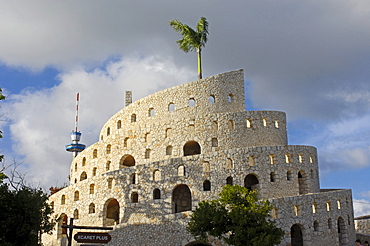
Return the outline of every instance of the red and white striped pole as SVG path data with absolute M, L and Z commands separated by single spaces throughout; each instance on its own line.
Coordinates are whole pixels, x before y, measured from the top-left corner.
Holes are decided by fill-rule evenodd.
M 78 114 L 79 98 L 79 93 L 77 93 L 76 96 L 76 112 L 75 127 L 75 132 L 79 131 L 78 130 Z

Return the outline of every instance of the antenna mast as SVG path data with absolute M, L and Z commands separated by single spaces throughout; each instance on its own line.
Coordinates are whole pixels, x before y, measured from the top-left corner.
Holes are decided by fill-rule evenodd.
M 80 144 L 77 142 L 79 142 L 81 137 L 81 133 L 78 130 L 78 118 L 79 100 L 79 93 L 77 93 L 76 96 L 76 107 L 75 126 L 75 130 L 71 132 L 71 137 L 72 143 L 68 145 L 64 146 L 66 147 L 66 151 L 71 152 L 73 152 L 73 157 L 75 157 L 77 156 L 79 152 L 83 151 L 86 147 L 84 144 Z

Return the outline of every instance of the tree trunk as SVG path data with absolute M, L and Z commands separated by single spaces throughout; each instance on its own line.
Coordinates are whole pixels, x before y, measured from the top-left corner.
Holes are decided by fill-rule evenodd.
M 197 54 L 198 52 L 198 79 L 202 79 L 202 68 L 201 64 L 202 66 L 201 61 L 201 50 L 199 47 Z

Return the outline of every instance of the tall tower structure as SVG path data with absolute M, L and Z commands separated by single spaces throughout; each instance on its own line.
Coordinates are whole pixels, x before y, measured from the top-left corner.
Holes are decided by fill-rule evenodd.
M 74 129 L 71 133 L 71 137 L 72 143 L 65 146 L 66 147 L 66 151 L 71 152 L 73 153 L 73 157 L 75 157 L 77 156 L 79 152 L 83 151 L 86 147 L 84 144 L 79 144 L 79 142 L 81 138 L 81 134 L 78 130 L 78 115 L 79 97 L 79 93 L 77 93 L 76 96 L 76 108 L 75 127 L 75 131 Z

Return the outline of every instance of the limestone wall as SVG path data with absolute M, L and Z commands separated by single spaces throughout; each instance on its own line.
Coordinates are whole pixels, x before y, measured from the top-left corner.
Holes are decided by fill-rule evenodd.
M 286 232 L 286 237 L 281 245 L 289 244 L 291 227 L 296 224 L 303 230 L 305 245 L 320 245 L 314 236 L 319 236 L 325 242 L 339 242 L 338 233 L 334 232 L 340 218 L 344 246 L 354 237 L 352 203 L 350 190 L 320 191 L 317 152 L 316 148 L 309 146 L 287 145 L 286 116 L 284 112 L 274 111 L 245 111 L 243 70 L 239 70 L 195 81 L 161 91 L 132 103 L 111 117 L 103 127 L 100 136 L 100 140 L 85 149 L 71 162 L 70 185 L 49 198 L 59 219 L 57 228 L 53 236 L 43 236 L 47 245 L 61 245 L 66 233 L 61 228 L 62 223 L 73 216 L 77 225 L 106 226 L 114 226 L 112 245 L 185 245 L 193 240 L 184 230 L 190 211 L 202 200 L 216 199 L 224 184 L 236 184 L 258 190 L 259 198 L 269 198 L 275 205 L 274 215 L 278 223 Z M 329 217 L 333 223 L 331 229 L 327 228 Z M 326 203 L 330 203 L 329 211 L 325 210 Z M 313 214 L 312 206 L 315 202 L 316 210 Z M 315 219 L 317 230 L 312 229 Z M 223 245 L 216 240 L 213 245 Z M 294 214 L 294 205 L 299 212 Z M 189 105 L 189 99 L 196 101 Z
M 351 190 L 322 190 L 322 192 L 292 197 L 287 197 L 276 199 L 270 199 L 276 208 L 276 218 L 277 225 L 286 231 L 286 236 L 280 245 L 288 245 L 291 241 L 291 229 L 292 225 L 297 224 L 302 230 L 304 241 L 303 245 L 352 245 L 355 240 L 355 230 L 353 220 L 353 207 Z M 339 230 L 341 237 L 341 244 L 339 242 Z

